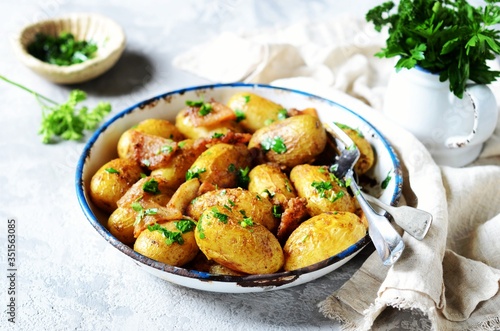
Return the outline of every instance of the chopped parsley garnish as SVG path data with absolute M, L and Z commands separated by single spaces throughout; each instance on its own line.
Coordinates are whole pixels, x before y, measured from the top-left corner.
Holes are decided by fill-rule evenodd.
M 250 169 L 248 166 L 244 168 L 239 168 L 237 174 L 237 183 L 239 187 L 246 188 L 248 185 L 250 180 L 249 175 Z
M 198 168 L 194 167 L 196 168 L 190 169 L 186 172 L 186 181 L 195 178 L 200 178 L 200 174 L 206 172 L 206 169 L 204 168 Z
M 181 245 L 184 243 L 181 232 L 171 231 L 168 230 L 156 223 L 153 225 L 148 225 L 148 230 L 152 232 L 153 231 L 157 231 L 161 233 L 165 239 L 166 244 L 169 245 L 174 244 L 172 243 L 177 243 Z
M 185 145 L 186 143 L 186 141 L 182 141 L 178 143 L 178 147 L 182 149 Z
M 279 218 L 282 216 L 282 209 L 280 205 L 273 205 L 272 214 L 273 212 L 274 217 Z
M 209 103 L 204 102 L 203 98 L 199 100 L 194 101 L 190 100 L 186 100 L 185 104 L 190 107 L 192 107 L 199 108 L 198 113 L 199 115 L 204 116 L 208 114 L 212 111 L 212 105 Z
M 119 174 L 119 171 L 114 168 L 110 167 L 111 168 L 106 168 L 105 171 L 111 174 Z
M 215 207 L 212 207 L 212 212 L 213 216 L 223 223 L 227 223 L 228 219 L 228 215 L 225 214 L 218 211 L 219 210 Z
M 351 130 L 356 131 L 358 136 L 362 138 L 364 138 L 364 136 L 362 132 L 358 129 L 355 129 L 345 124 L 340 123 L 338 122 L 334 122 L 335 125 L 342 129 L 347 130 Z
M 261 193 L 263 194 L 267 194 L 267 195 L 269 198 L 273 198 L 275 194 L 276 193 L 271 192 L 267 189 L 266 189 Z
M 332 191 L 331 195 L 328 198 L 329 201 L 333 203 L 344 196 L 346 194 L 341 190 L 336 193 Z
M 35 41 L 28 45 L 28 53 L 40 60 L 44 62 L 61 66 L 68 66 L 86 61 L 94 57 L 98 48 L 94 42 L 84 40 L 80 41 L 76 40 L 73 34 L 68 32 L 61 32 L 57 37 L 42 33 L 37 33 L 35 37 Z
M 324 198 L 325 196 L 325 191 L 330 190 L 333 188 L 332 183 L 327 181 L 320 181 L 322 182 L 317 181 L 313 181 L 311 184 L 312 187 L 315 188 L 321 198 Z
M 235 172 L 236 170 L 236 168 L 234 164 L 232 162 L 228 167 L 228 171 L 231 172 Z
M 389 171 L 385 179 L 382 181 L 381 186 L 382 189 L 386 189 L 387 188 L 389 183 L 392 178 L 390 175 L 390 171 Z
M 236 109 L 234 110 L 236 117 L 236 122 L 240 122 L 246 119 L 246 115 L 245 114 L 242 110 L 238 109 Z
M 261 146 L 264 151 L 268 151 L 272 150 L 278 154 L 282 154 L 286 152 L 287 148 L 282 138 L 278 136 L 277 136 L 273 138 L 268 138 L 261 142 Z
M 221 138 L 225 135 L 223 133 L 219 133 L 215 132 L 217 133 L 213 133 L 212 138 Z
M 235 203 L 230 199 L 228 199 L 228 203 L 232 206 L 234 207 L 235 205 Z
M 200 220 L 199 218 L 196 228 L 198 230 L 199 234 L 199 238 L 201 239 L 205 239 L 205 235 L 204 230 L 202 227 L 202 219 L 200 216 Z
M 182 220 L 174 222 L 175 225 L 178 230 L 182 232 L 180 233 L 186 233 L 194 230 L 194 229 L 196 225 L 193 221 L 185 219 L 182 219 Z
M 288 114 L 287 110 L 285 109 L 280 109 L 278 112 L 278 118 L 279 120 L 283 120 L 289 117 Z
M 141 172 L 140 175 L 141 178 L 144 178 L 148 176 L 146 174 Z
M 165 145 L 161 147 L 156 154 L 159 155 L 157 154 L 166 153 L 171 153 L 173 151 L 173 147 L 168 145 Z
M 249 226 L 253 226 L 254 224 L 253 219 L 249 217 L 245 217 L 240 223 L 240 225 L 244 228 L 245 228 Z
M 158 208 L 154 208 L 144 209 L 141 204 L 136 201 L 131 204 L 132 209 L 137 212 L 136 218 L 134 224 L 134 226 L 140 223 L 140 222 L 144 216 L 152 215 L 156 215 L 158 212 Z
M 245 103 L 248 103 L 250 100 L 250 95 L 247 95 L 243 96 L 243 97 L 245 101 Z
M 142 161 L 141 159 L 141 164 L 142 164 L 147 167 L 149 167 L 151 163 L 150 162 L 148 159 L 143 159 Z
M 161 193 L 158 187 L 159 184 L 157 180 L 153 178 L 145 182 L 142 187 L 143 191 L 153 194 L 157 194 Z

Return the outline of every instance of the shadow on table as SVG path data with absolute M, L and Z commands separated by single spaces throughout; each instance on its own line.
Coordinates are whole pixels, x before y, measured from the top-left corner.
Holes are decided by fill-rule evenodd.
M 144 54 L 133 51 L 125 50 L 118 62 L 106 73 L 90 81 L 84 83 L 68 86 L 68 91 L 72 89 L 80 89 L 86 92 L 90 95 L 101 97 L 108 97 L 125 95 L 130 94 L 144 87 L 149 81 L 154 81 L 155 69 L 152 61 Z

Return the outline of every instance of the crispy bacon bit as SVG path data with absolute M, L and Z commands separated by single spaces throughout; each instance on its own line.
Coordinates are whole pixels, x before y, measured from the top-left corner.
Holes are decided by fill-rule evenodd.
M 174 154 L 178 147 L 178 145 L 175 141 L 135 130 L 132 130 L 129 137 L 131 142 L 127 151 L 125 157 L 134 161 L 146 167 L 151 170 L 159 169 L 165 166 Z
M 205 126 L 212 126 L 219 123 L 231 120 L 236 120 L 236 115 L 232 109 L 221 103 L 217 102 L 212 99 L 210 102 L 206 102 L 211 106 L 211 111 L 203 115 L 199 113 L 200 107 L 190 107 L 188 110 L 186 115 L 189 116 L 190 120 L 194 127 Z
M 246 144 L 251 140 L 252 135 L 248 133 L 237 133 L 230 131 L 220 137 L 205 137 L 196 139 L 194 146 L 200 146 L 200 145 L 208 147 L 220 143 L 224 143 L 233 145 L 240 144 Z
M 305 198 L 300 198 L 296 197 L 289 200 L 286 208 L 281 217 L 281 221 L 278 228 L 277 233 L 277 237 L 281 244 L 283 245 L 286 241 L 292 232 L 309 216 L 306 209 L 307 202 Z

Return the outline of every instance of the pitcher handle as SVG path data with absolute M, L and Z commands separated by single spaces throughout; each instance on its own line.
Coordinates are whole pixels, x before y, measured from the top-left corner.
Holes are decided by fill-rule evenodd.
M 464 93 L 464 97 L 467 96 L 471 102 L 471 107 L 474 113 L 474 119 L 472 131 L 468 135 L 460 136 L 453 136 L 446 139 L 445 144 L 448 148 L 459 148 L 475 142 L 477 140 L 484 141 L 492 134 L 495 129 L 498 117 L 498 113 L 495 96 L 489 88 L 488 86 L 480 84 L 469 84 Z

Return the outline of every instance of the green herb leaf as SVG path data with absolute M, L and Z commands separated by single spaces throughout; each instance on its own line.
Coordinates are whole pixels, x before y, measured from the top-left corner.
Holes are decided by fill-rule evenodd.
M 186 181 L 187 181 L 194 178 L 200 178 L 200 174 L 206 172 L 206 169 L 204 168 L 198 168 L 194 167 L 196 168 L 189 169 L 186 174 Z
M 313 181 L 311 184 L 311 185 L 318 193 L 321 198 L 324 198 L 325 196 L 325 191 L 330 190 L 334 187 L 333 186 L 331 182 L 325 181 Z
M 243 97 L 245 101 L 245 103 L 248 103 L 250 100 L 250 95 L 247 95 L 243 96 Z
M 389 183 L 392 178 L 390 175 L 390 171 L 389 171 L 385 179 L 382 181 L 381 186 L 382 189 L 386 189 L 387 188 Z
M 278 118 L 279 120 L 283 120 L 289 117 L 288 114 L 287 110 L 285 109 L 280 109 L 278 112 Z
M 236 117 L 236 122 L 240 122 L 246 119 L 246 115 L 245 114 L 242 110 L 238 109 L 236 109 L 234 110 Z
M 119 174 L 119 171 L 114 168 L 110 167 L 111 168 L 106 168 L 105 171 L 111 174 Z
M 224 137 L 224 134 L 222 133 L 214 133 L 212 136 L 212 138 L 220 138 Z
M 239 168 L 237 174 L 237 184 L 238 186 L 243 188 L 247 188 L 250 181 L 249 175 L 250 169 L 248 166 L 244 168 Z
M 228 219 L 228 215 L 222 213 L 218 211 L 219 210 L 215 207 L 212 207 L 212 212 L 213 216 L 223 223 L 227 223 Z
M 272 214 L 273 212 L 274 217 L 279 218 L 281 217 L 282 213 L 282 209 L 280 205 L 273 205 Z
M 165 239 L 165 241 L 168 245 L 172 245 L 173 243 L 177 243 L 181 246 L 184 242 L 184 240 L 181 232 L 170 231 L 156 223 L 153 225 L 148 225 L 148 227 L 147 227 L 149 231 L 157 231 L 161 233 Z
M 193 231 L 196 226 L 196 224 L 191 220 L 184 219 L 179 221 L 174 222 L 175 225 L 178 230 L 182 232 L 180 233 L 186 233 L 192 231 Z
M 153 194 L 156 194 L 154 195 L 161 193 L 158 186 L 159 184 L 157 180 L 153 178 L 150 179 L 144 183 L 142 187 L 143 191 Z
M 286 152 L 287 148 L 282 138 L 278 136 L 277 136 L 273 138 L 268 137 L 268 138 L 261 142 L 261 146 L 263 150 L 267 152 L 268 151 L 272 150 L 278 154 L 282 154 Z

